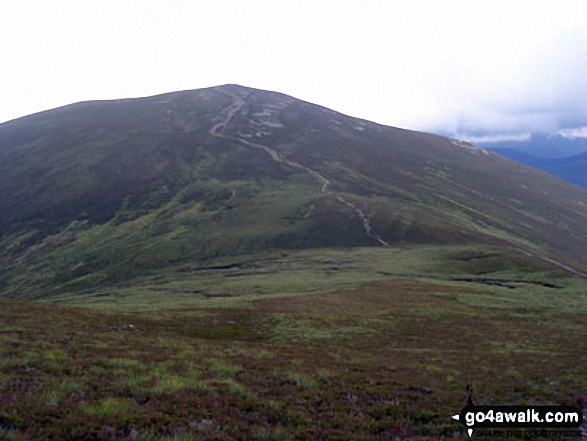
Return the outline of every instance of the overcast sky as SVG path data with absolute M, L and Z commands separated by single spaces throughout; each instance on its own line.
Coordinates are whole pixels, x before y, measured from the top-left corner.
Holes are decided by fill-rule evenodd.
M 310 0 L 273 1 L 253 0 L 82 0 L 0 0 L 0 122 L 50 108 L 84 100 L 146 96 L 176 90 L 199 88 L 230 83 L 278 91 L 355 116 L 403 128 L 470 135 L 522 135 L 532 130 L 559 131 L 569 135 L 587 133 L 587 0 L 488 0 L 384 0 L 380 1 Z

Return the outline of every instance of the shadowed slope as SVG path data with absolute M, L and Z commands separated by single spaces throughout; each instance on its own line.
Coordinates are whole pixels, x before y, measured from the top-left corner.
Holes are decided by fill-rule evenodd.
M 521 244 L 529 242 L 585 260 L 587 256 L 582 248 L 587 239 L 587 193 L 536 170 L 518 164 L 470 144 L 433 135 L 383 126 L 349 117 L 328 109 L 279 94 L 226 85 L 223 90 L 246 101 L 223 132 L 237 138 L 263 144 L 291 161 L 297 161 L 328 180 L 330 192 L 340 194 L 348 193 L 358 197 L 373 217 L 373 223 L 384 238 L 392 241 L 408 237 L 409 241 L 467 238 L 474 236 L 478 239 L 487 235 Z
M 387 127 L 354 118 L 285 95 L 228 84 L 222 87 L 172 93 L 148 98 L 80 103 L 25 117 L 0 125 L 0 282 L 4 296 L 33 298 L 114 283 L 126 283 L 135 277 L 184 264 L 275 249 L 370 246 L 422 243 L 483 243 L 524 249 L 540 254 L 551 251 L 566 258 L 587 261 L 587 192 L 468 144 L 433 135 Z

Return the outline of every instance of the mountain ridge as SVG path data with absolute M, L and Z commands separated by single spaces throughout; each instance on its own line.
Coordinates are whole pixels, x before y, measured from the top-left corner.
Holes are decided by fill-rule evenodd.
M 0 235 L 3 295 L 14 297 L 80 289 L 106 283 L 118 283 L 184 262 L 204 262 L 215 258 L 267 250 L 419 244 L 459 244 L 474 243 L 522 249 L 526 252 L 587 262 L 587 215 L 586 192 L 533 169 L 518 164 L 470 144 L 429 134 L 390 127 L 350 117 L 282 94 L 232 85 L 157 95 L 152 97 L 78 103 L 0 124 L 0 212 Z
M 576 155 L 559 158 L 550 158 L 538 157 L 522 151 L 509 149 L 501 149 L 497 148 L 491 150 L 503 156 L 529 166 L 539 169 L 570 183 L 587 189 L 587 151 Z
M 574 138 L 567 137 L 560 134 L 537 132 L 532 132 L 528 139 L 520 140 L 509 140 L 493 142 L 479 142 L 478 145 L 491 150 L 501 150 L 506 149 L 519 151 L 536 157 L 542 159 L 561 159 L 581 154 L 587 152 L 587 138 L 578 137 Z

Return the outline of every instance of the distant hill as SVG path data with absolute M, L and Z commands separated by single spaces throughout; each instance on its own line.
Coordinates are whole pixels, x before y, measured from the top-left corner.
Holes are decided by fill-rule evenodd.
M 545 251 L 587 263 L 587 192 L 537 170 L 519 164 L 487 150 L 441 136 L 389 127 L 354 118 L 278 93 L 231 85 L 179 92 L 145 98 L 78 103 L 0 124 L 0 295 L 15 298 L 43 298 L 58 292 L 75 292 L 98 285 L 126 283 L 145 274 L 154 274 L 161 269 L 266 250 L 418 244 L 483 244 Z
M 537 168 L 566 181 L 587 189 L 587 153 L 584 153 L 568 157 L 560 158 L 540 158 L 517 150 L 503 149 L 491 149 L 496 153 L 526 165 Z
M 476 143 L 476 145 L 492 150 L 496 151 L 515 150 L 532 156 L 538 158 L 548 159 L 569 157 L 581 154 L 587 152 L 587 138 L 569 138 L 558 135 L 537 132 L 532 134 L 528 140 L 520 141 L 505 141 L 490 143 Z

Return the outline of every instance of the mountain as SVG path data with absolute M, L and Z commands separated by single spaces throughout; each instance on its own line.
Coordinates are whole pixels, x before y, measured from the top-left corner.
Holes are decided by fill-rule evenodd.
M 570 138 L 555 134 L 536 132 L 533 132 L 528 140 L 514 140 L 486 143 L 476 143 L 476 145 L 495 151 L 513 150 L 533 156 L 538 158 L 547 159 L 561 158 L 573 156 L 587 152 L 587 138 Z
M 560 158 L 540 158 L 517 150 L 505 149 L 492 149 L 492 151 L 506 157 L 529 166 L 537 168 L 553 175 L 561 179 L 587 189 L 587 152 L 572 156 Z
M 566 261 L 587 262 L 587 192 L 537 170 L 519 164 L 487 150 L 445 137 L 379 125 L 278 93 L 231 85 L 171 93 L 147 98 L 83 102 L 24 117 L 0 125 L 0 295 L 12 298 L 46 298 L 61 292 L 75 292 L 101 285 L 122 284 L 169 267 L 179 270 L 187 264 L 206 265 L 224 257 L 241 256 L 263 251 L 337 247 L 375 247 L 411 244 L 482 244 L 555 255 Z

